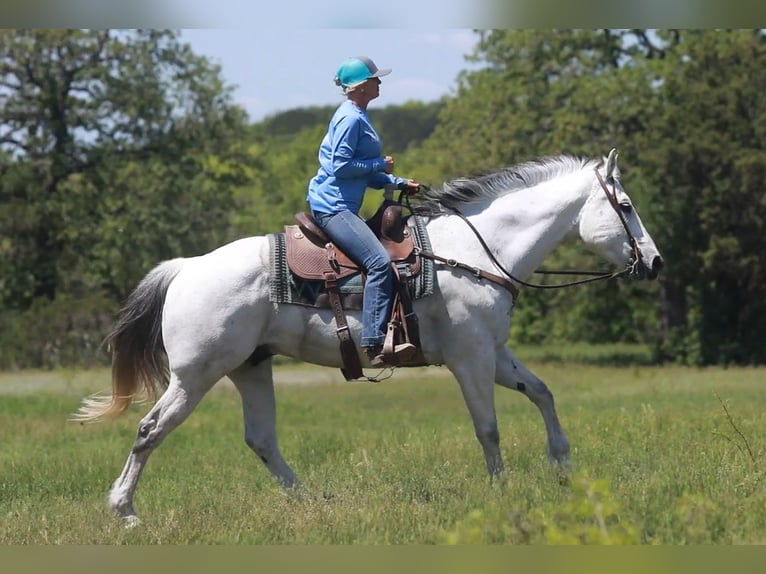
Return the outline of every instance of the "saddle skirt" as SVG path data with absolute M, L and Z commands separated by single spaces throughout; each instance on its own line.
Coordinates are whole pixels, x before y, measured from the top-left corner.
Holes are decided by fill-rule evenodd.
M 286 225 L 283 233 L 269 234 L 271 262 L 270 299 L 271 303 L 284 303 L 326 308 L 331 307 L 324 283 L 328 273 L 334 273 L 345 309 L 361 309 L 365 276 L 362 269 L 331 242 L 323 244 L 305 224 L 297 225 Z M 378 227 L 377 234 L 396 266 L 401 280 L 406 282 L 408 292 L 412 300 L 433 294 L 435 273 L 433 261 L 416 256 L 415 248 L 431 251 L 424 220 L 415 214 L 402 219 L 399 231 L 394 233 L 385 229 L 385 218 L 382 231 Z M 372 218 L 368 222 L 376 232 L 375 223 Z

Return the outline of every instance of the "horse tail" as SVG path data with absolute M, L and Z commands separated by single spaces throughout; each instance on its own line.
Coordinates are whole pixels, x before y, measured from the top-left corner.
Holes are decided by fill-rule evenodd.
M 168 387 L 169 371 L 162 334 L 162 313 L 168 288 L 183 266 L 183 258 L 163 262 L 150 271 L 138 284 L 119 313 L 116 323 L 105 341 L 112 357 L 112 395 L 104 394 L 94 395 L 83 400 L 80 408 L 71 419 L 80 422 L 92 422 L 117 417 L 125 411 L 142 390 L 147 400 L 154 401 Z

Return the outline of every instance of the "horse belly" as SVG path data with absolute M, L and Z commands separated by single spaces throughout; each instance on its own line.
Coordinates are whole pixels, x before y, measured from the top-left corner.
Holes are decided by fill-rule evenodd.
M 335 317 L 330 309 L 316 309 L 299 305 L 280 304 L 275 306 L 273 316 L 263 342 L 275 354 L 287 356 L 318 365 L 339 368 L 343 366 L 339 348 L 339 341 L 336 331 Z M 359 346 L 361 332 L 360 313 L 355 311 L 346 311 L 346 317 L 352 337 L 361 355 L 362 350 Z

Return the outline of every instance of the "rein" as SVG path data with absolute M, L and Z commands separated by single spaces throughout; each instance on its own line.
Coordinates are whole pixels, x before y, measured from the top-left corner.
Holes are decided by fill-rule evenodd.
M 616 278 L 633 272 L 641 257 L 641 251 L 634 236 L 630 231 L 626 220 L 619 206 L 614 188 L 610 192 L 598 169 L 594 169 L 600 185 L 616 213 L 626 232 L 633 254 L 632 258 L 623 270 L 612 272 L 565 270 L 550 270 L 538 269 L 533 273 L 551 275 L 589 275 L 589 278 L 552 285 L 540 284 L 527 282 L 516 277 L 507 270 L 496 258 L 479 232 L 466 216 L 456 209 L 447 208 L 463 220 L 472 231 L 496 268 L 502 272 L 509 278 L 519 284 L 527 287 L 539 289 L 554 289 L 585 284 L 601 280 Z M 517 287 L 512 282 L 505 278 L 470 265 L 450 259 L 416 248 L 415 254 L 443 263 L 451 267 L 463 269 L 469 271 L 476 277 L 488 280 L 505 288 L 517 299 L 519 292 Z M 409 197 L 405 195 L 408 206 L 409 206 Z
M 505 288 L 513 295 L 514 299 L 518 298 L 519 290 L 512 282 L 505 278 L 470 265 L 456 261 L 455 259 L 450 259 L 442 257 L 430 252 L 424 251 L 417 247 L 414 252 L 416 256 L 425 257 L 445 264 L 450 267 L 463 269 L 469 271 L 478 278 L 485 279 L 495 283 Z M 504 268 L 497 263 L 495 263 L 501 271 L 502 271 L 512 279 L 516 280 L 513 276 L 508 273 Z M 482 236 L 478 236 L 483 245 L 485 245 L 485 250 L 487 249 Z M 488 251 L 493 260 L 496 261 L 490 252 Z
M 552 285 L 540 284 L 527 282 L 516 277 L 503 267 L 491 251 L 483 238 L 475 227 L 461 212 L 454 210 L 455 214 L 463 220 L 474 233 L 495 266 L 512 280 L 527 287 L 541 289 L 553 289 L 579 285 L 601 280 L 619 277 L 629 273 L 632 269 L 631 264 L 621 271 L 611 272 L 592 272 L 539 270 L 534 273 L 549 274 L 582 275 L 584 274 L 595 275 L 589 278 Z

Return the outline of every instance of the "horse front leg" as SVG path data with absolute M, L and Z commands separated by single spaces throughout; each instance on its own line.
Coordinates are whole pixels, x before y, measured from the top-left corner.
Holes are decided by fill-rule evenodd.
M 569 442 L 562 428 L 555 409 L 553 395 L 544 382 L 532 373 L 514 354 L 509 348 L 503 347 L 497 354 L 495 374 L 495 382 L 499 385 L 523 393 L 540 411 L 545 425 L 547 436 L 547 449 L 549 457 L 562 470 L 568 472 L 570 463 L 569 457 L 570 451 Z
M 473 423 L 476 436 L 483 450 L 491 481 L 499 480 L 505 482 L 504 465 L 499 446 L 499 434 L 494 401 L 494 357 L 488 356 L 468 356 L 465 360 L 446 364 L 455 376 L 459 384 Z M 487 355 L 486 350 L 480 355 Z

